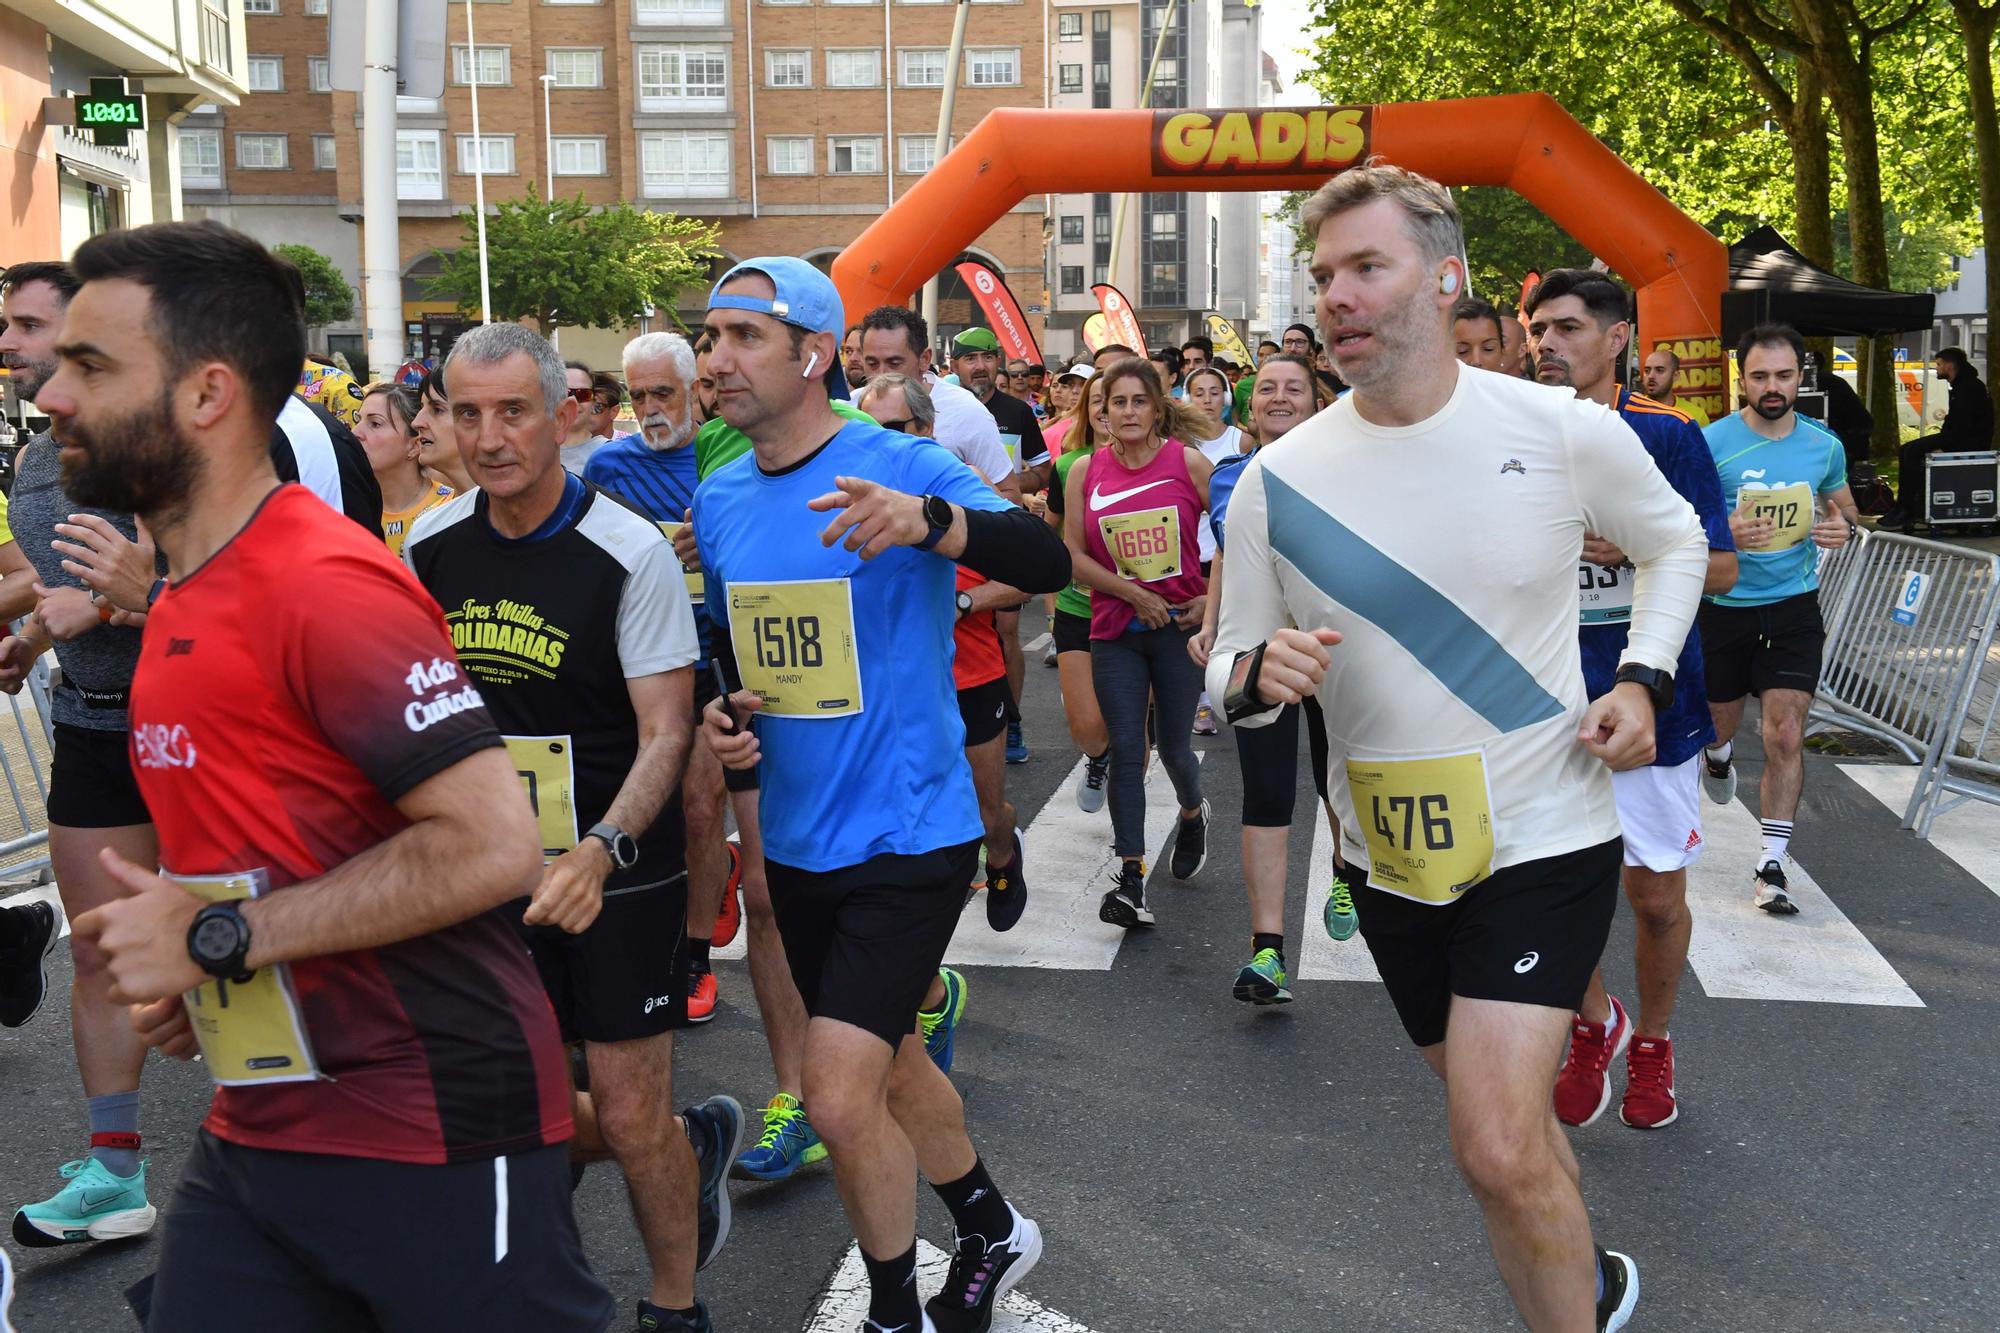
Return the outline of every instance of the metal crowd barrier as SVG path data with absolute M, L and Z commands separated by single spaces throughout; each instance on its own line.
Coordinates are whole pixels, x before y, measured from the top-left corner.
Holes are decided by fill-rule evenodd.
M 52 756 L 52 724 L 49 704 L 50 672 L 46 658 L 33 669 L 21 693 L 6 697 L 10 720 L 0 721 L 0 781 L 4 781 L 8 799 L 0 804 L 0 878 L 19 879 L 45 872 L 49 865 L 46 809 L 49 770 Z

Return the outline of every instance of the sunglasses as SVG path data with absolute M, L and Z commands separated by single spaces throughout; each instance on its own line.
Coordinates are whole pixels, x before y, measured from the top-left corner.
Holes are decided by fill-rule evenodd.
M 914 418 L 884 420 L 878 423 L 882 428 L 898 433 L 909 433 L 909 427 L 914 424 Z
M 569 397 L 580 404 L 589 404 L 593 398 L 593 389 L 589 387 L 573 388 L 568 390 Z

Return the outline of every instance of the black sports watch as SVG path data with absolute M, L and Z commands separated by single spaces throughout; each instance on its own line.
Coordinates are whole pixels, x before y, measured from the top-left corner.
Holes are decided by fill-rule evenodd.
M 620 871 L 630 869 L 640 857 L 635 839 L 615 825 L 608 822 L 600 822 L 589 829 L 584 836 L 597 839 L 606 845 L 616 868 Z
M 1668 672 L 1634 663 L 1621 665 L 1614 678 L 1614 684 L 1635 683 L 1642 685 L 1650 695 L 1656 713 L 1663 712 L 1671 706 L 1674 698 L 1674 677 Z
M 1259 644 L 1252 652 L 1238 657 L 1237 664 L 1248 663 L 1241 676 L 1224 695 L 1224 712 L 1226 719 L 1233 723 L 1269 711 L 1274 705 L 1257 696 L 1256 689 L 1268 644 Z M 1232 677 L 1238 667 L 1232 665 Z
M 942 497 L 934 495 L 924 495 L 922 499 L 923 515 L 930 529 L 925 539 L 917 544 L 916 549 L 929 552 L 940 542 L 949 530 L 953 521 L 952 505 Z
M 956 593 L 956 601 L 957 618 L 962 619 L 973 611 L 973 600 L 970 592 L 961 590 Z
M 197 912 L 187 932 L 186 943 L 190 958 L 212 977 L 228 979 L 244 976 L 251 935 L 249 925 L 242 917 L 239 904 L 236 900 L 207 904 Z

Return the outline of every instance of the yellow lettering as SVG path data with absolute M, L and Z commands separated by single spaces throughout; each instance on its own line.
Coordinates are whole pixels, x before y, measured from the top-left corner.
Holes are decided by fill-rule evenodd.
M 1325 153 L 1321 160 L 1324 164 L 1343 165 L 1353 162 L 1362 153 L 1366 137 L 1361 124 L 1363 112 L 1360 108 L 1338 110 L 1325 118 Z
M 1304 117 L 1295 112 L 1271 111 L 1261 115 L 1258 131 L 1257 154 L 1264 163 L 1287 163 L 1297 158 L 1304 146 L 1306 135 L 1306 122 Z
M 1256 144 L 1248 116 L 1240 111 L 1225 114 L 1216 129 L 1211 150 L 1207 158 L 1208 166 L 1253 165 L 1257 159 Z
M 561 640 L 548 640 L 545 644 L 543 664 L 553 670 L 559 667 L 562 659 L 565 642 Z
M 1188 112 L 1169 118 L 1162 135 L 1162 152 L 1169 162 L 1178 167 L 1193 168 L 1201 164 L 1208 152 L 1214 137 L 1209 117 L 1202 113 Z

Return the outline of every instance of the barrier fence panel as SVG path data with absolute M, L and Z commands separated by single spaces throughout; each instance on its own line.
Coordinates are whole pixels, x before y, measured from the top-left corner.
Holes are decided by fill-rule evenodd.
M 0 878 L 19 879 L 48 868 L 46 809 L 49 771 L 52 753 L 47 659 L 35 666 L 22 692 L 7 697 L 8 720 L 0 720 L 0 780 L 4 780 L 7 798 L 0 802 Z
M 1962 693 L 1952 718 L 1928 754 L 1904 823 L 1926 839 L 1937 817 L 1972 799 L 2000 805 L 2000 736 L 1995 733 L 1996 703 L 2000 703 L 2000 652 L 1990 631 L 1977 659 L 1968 663 Z

